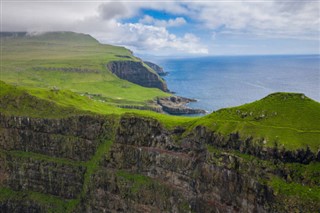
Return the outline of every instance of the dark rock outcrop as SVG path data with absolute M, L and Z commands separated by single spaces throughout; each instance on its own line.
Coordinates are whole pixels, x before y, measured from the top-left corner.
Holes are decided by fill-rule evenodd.
M 78 116 L 61 119 L 52 119 L 30 118 L 24 117 L 6 116 L 0 113 L 0 149 L 8 151 L 17 150 L 27 152 L 31 152 L 46 155 L 53 157 L 66 158 L 73 160 L 86 161 L 90 159 L 94 154 L 97 148 L 101 142 L 99 137 L 102 133 L 107 132 L 113 128 L 114 124 L 110 121 L 100 117 L 86 116 Z
M 145 61 L 143 62 L 146 64 L 161 76 L 164 76 L 168 74 L 167 72 L 164 72 L 163 68 L 158 65 L 151 62 Z
M 196 102 L 196 100 L 182 97 L 174 96 L 170 96 L 172 97 L 158 98 L 157 100 L 157 104 L 158 104 L 162 107 L 163 111 L 169 114 L 176 115 L 196 114 L 205 114 L 206 112 L 205 110 L 199 109 L 194 109 L 186 106 L 186 104 L 190 103 L 191 102 Z
M 82 192 L 84 183 L 84 178 L 87 168 L 83 163 L 92 159 L 101 143 L 114 137 L 114 129 L 117 125 L 114 121 L 113 117 L 85 116 L 77 116 L 60 119 L 31 118 L 12 116 L 7 116 L 0 113 L 0 187 L 10 188 L 16 191 L 31 191 L 44 194 L 58 196 L 64 199 L 75 199 Z M 10 210 L 13 203 L 2 204 Z M 0 212 L 3 212 L 1 208 Z
M 162 90 L 167 92 L 168 90 L 166 83 L 155 73 L 152 72 L 145 67 L 142 62 L 138 61 L 129 61 L 123 60 L 125 61 L 113 61 L 107 64 L 107 68 L 113 73 L 120 78 L 131 82 L 145 87 L 149 87 L 158 88 Z

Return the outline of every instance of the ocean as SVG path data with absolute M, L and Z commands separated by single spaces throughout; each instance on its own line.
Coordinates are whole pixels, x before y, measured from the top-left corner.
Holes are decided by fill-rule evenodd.
M 204 109 L 210 112 L 223 108 L 241 105 L 247 103 L 260 99 L 271 93 L 278 92 L 294 92 L 303 93 L 307 96 L 315 100 L 320 101 L 320 55 L 284 55 L 282 56 L 224 56 L 193 58 L 167 59 L 157 59 L 155 62 L 164 68 L 169 74 L 164 77 L 170 90 L 176 93 L 177 95 L 196 99 L 198 102 L 189 104 L 190 107 Z

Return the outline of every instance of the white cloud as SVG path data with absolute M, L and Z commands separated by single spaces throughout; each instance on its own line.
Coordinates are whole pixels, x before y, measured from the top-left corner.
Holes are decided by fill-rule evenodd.
M 2 3 L 2 31 L 73 31 L 91 34 L 103 42 L 128 46 L 137 51 L 164 53 L 164 52 L 195 53 L 208 53 L 208 48 L 203 44 L 212 45 L 208 42 L 218 42 L 220 35 L 239 39 L 256 38 L 291 38 L 303 40 L 319 40 L 320 15 L 319 14 L 320 6 L 317 1 L 296 1 L 278 0 L 256 1 L 215 1 L 211 2 L 205 1 L 152 1 L 148 2 L 130 1 L 113 1 L 105 2 L 93 1 L 77 2 L 32 1 L 25 0 L 20 2 L 6 1 Z M 142 9 L 149 9 L 171 14 L 175 17 L 168 20 L 162 20 L 143 14 Z M 192 26 L 199 31 L 213 32 L 212 38 L 205 42 L 199 39 L 196 31 L 191 34 L 188 27 Z M 122 23 L 125 19 L 139 16 L 143 16 L 138 23 Z M 181 27 L 180 36 L 173 34 L 170 27 Z M 189 24 L 183 17 L 189 18 L 193 22 Z
M 3 30 L 13 30 L 17 31 L 26 30 L 66 30 L 69 26 L 82 20 L 96 18 L 97 23 L 99 17 L 105 21 L 115 20 L 120 21 L 124 18 L 129 18 L 140 13 L 142 9 L 151 9 L 165 12 L 166 13 L 174 14 L 179 17 L 167 21 L 155 19 L 149 15 L 141 19 L 141 23 L 165 27 L 180 26 L 186 23 L 185 19 L 179 16 L 188 16 L 200 22 L 201 27 L 213 29 L 225 24 L 227 30 L 235 32 L 245 31 L 249 34 L 281 36 L 296 37 L 306 37 L 306 34 L 312 34 L 313 39 L 318 39 L 320 22 L 319 12 L 320 8 L 319 2 L 315 1 L 293 1 L 279 0 L 257 1 L 216 1 L 212 2 L 204 1 L 180 2 L 176 1 L 154 1 L 146 2 L 124 1 L 112 1 L 104 3 L 96 1 L 76 2 L 33 1 L 31 2 L 26 0 L 21 2 L 14 2 L 7 1 L 2 3 L 2 26 Z
M 158 20 L 146 15 L 143 22 L 147 24 L 137 23 L 121 23 L 122 19 L 131 17 L 138 14 L 141 8 L 158 9 L 168 12 L 186 13 L 187 10 L 178 3 L 162 2 L 153 2 L 147 5 L 141 3 L 129 2 L 109 2 L 101 4 L 96 2 L 78 3 L 33 2 L 14 3 L 6 2 L 3 8 L 4 14 L 3 29 L 9 31 L 27 31 L 31 32 L 44 31 L 73 31 L 87 33 L 92 35 L 102 42 L 126 46 L 136 51 L 140 51 L 151 52 L 159 54 L 182 53 L 205 54 L 209 52 L 200 42 L 196 36 L 186 33 L 184 36 L 180 37 L 168 32 L 167 27 L 181 26 L 186 23 L 185 19 L 181 17 L 167 20 Z
M 320 19 L 320 13 L 319 15 L 320 6 L 318 2 L 314 1 L 270 1 L 247 2 L 243 1 L 227 2 L 217 1 L 213 3 L 205 2 L 192 2 L 189 6 L 200 13 L 191 13 L 193 18 L 203 23 L 204 27 L 211 29 L 216 29 L 223 25 L 225 26 L 225 30 L 234 33 L 244 33 L 250 36 L 280 37 L 297 38 L 301 37 L 303 40 L 307 37 L 314 39 L 318 39 L 319 35 Z
M 80 4 L 68 2 L 60 2 L 59 4 L 52 2 L 11 2 L 7 1 L 2 3 L 2 19 L 1 26 L 3 31 L 41 31 L 68 30 L 72 30 L 73 28 L 70 29 L 75 22 L 86 19 L 86 17 L 96 16 L 98 14 L 97 11 L 98 3 L 82 3 Z
M 207 54 L 208 50 L 205 46 L 200 43 L 198 38 L 195 35 L 188 33 L 181 37 L 169 33 L 165 27 L 161 27 L 146 25 L 139 23 L 130 23 L 124 24 L 118 23 L 116 27 L 113 28 L 113 33 L 106 35 L 105 39 L 110 42 L 114 44 L 124 45 L 138 52 L 145 51 L 159 54 L 170 53 L 182 53 L 203 54 Z
M 182 17 L 178 17 L 174 19 L 165 20 L 161 20 L 153 18 L 152 16 L 146 15 L 141 19 L 139 21 L 140 23 L 145 24 L 153 25 L 163 27 L 174 27 L 181 26 L 187 23 L 186 20 Z

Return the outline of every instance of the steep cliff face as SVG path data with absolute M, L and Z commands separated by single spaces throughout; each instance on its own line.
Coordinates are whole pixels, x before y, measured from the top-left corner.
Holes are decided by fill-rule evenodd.
M 146 120 L 129 117 L 121 120 L 114 145 L 104 163 L 105 171 L 97 174 L 93 185 L 86 201 L 92 201 L 89 207 L 94 207 L 96 211 L 113 210 L 140 212 L 142 207 L 145 211 L 178 212 L 194 211 L 198 212 L 239 211 L 257 211 L 264 212 L 268 210 L 268 203 L 274 198 L 268 188 L 261 185 L 254 179 L 239 175 L 237 171 L 213 164 L 209 161 L 212 157 L 206 150 L 205 145 L 201 143 L 191 144 L 183 143 L 179 145 L 172 139 L 170 132 L 162 128 L 160 124 L 153 120 Z M 113 206 L 104 200 L 114 200 L 116 196 L 117 205 Z
M 283 147 L 267 147 L 263 145 L 263 139 L 256 141 L 251 136 L 245 139 L 241 139 L 239 133 L 235 132 L 225 136 L 219 133 L 213 131 L 203 126 L 198 126 L 183 140 L 190 140 L 191 143 L 197 142 L 202 142 L 209 145 L 219 149 L 227 149 L 239 151 L 240 153 L 247 154 L 258 157 L 264 160 L 276 160 L 289 163 L 295 163 L 308 164 L 313 161 L 320 161 L 320 150 L 313 152 L 307 147 L 304 149 L 291 150 L 287 150 Z
M 158 65 L 151 62 L 145 61 L 143 62 L 146 64 L 155 71 L 161 76 L 165 76 L 167 73 L 168 72 L 164 72 L 163 68 Z
M 111 124 L 107 125 L 105 120 L 103 118 L 88 116 L 78 116 L 62 119 L 47 119 L 7 116 L 0 114 L 0 149 L 8 151 L 16 151 L 31 152 L 46 155 L 51 157 L 66 158 L 73 160 L 86 161 L 92 157 L 100 143 L 99 138 L 105 128 L 112 128 Z
M 238 140 L 233 134 L 228 138 L 219 137 L 203 127 L 197 127 L 190 131 L 180 127 L 170 130 L 166 129 L 157 120 L 133 115 L 125 115 L 119 118 L 84 116 L 61 119 L 42 119 L 8 116 L 1 116 L 0 159 L 0 186 L 12 191 L 14 195 L 0 196 L 0 212 L 48 212 L 51 205 L 63 212 L 229 212 L 282 212 L 299 211 L 316 212 L 320 207 L 317 196 L 309 196 L 310 191 L 306 191 L 306 197 L 281 193 L 277 187 L 278 183 L 297 185 L 307 188 L 317 186 L 320 182 L 318 175 L 308 167 L 316 165 L 314 160 L 303 162 L 306 164 L 288 163 L 272 155 L 268 157 L 242 154 L 239 147 L 227 145 Z M 298 175 L 296 171 L 297 165 L 303 171 L 309 171 L 306 175 Z M 53 202 L 45 196 L 53 196 L 61 200 Z M 45 202 L 32 194 L 37 193 L 46 198 Z M 79 150 L 78 145 L 82 147 L 79 155 L 73 150 Z M 68 144 L 69 149 L 63 148 L 63 144 Z M 114 143 L 105 143 L 110 139 Z M 318 188 L 312 188 L 317 193 Z M 45 135 L 34 136 L 41 133 Z
M 59 119 L 27 118 L 29 117 L 7 116 L 0 113 L 0 206 L 0 212 L 49 212 L 53 205 L 57 212 L 65 211 L 72 206 L 68 201 L 76 203 L 82 193 L 94 166 L 92 161 L 99 152 L 99 148 L 114 136 L 115 121 L 113 117 L 85 116 L 77 116 Z
M 297 210 L 301 208 L 306 208 L 313 211 L 319 208 L 319 204 L 313 201 L 300 201 L 293 204 L 286 202 L 292 198 L 284 198 L 277 194 L 267 180 L 272 176 L 282 179 L 288 177 L 283 170 L 287 170 L 287 174 L 290 173 L 282 163 L 275 165 L 271 162 L 269 164 L 258 158 L 249 159 L 229 150 L 221 150 L 215 149 L 205 141 L 209 142 L 215 138 L 202 135 L 204 140 L 194 140 L 193 136 L 181 137 L 184 130 L 180 128 L 170 131 L 166 130 L 156 120 L 138 118 L 133 116 L 121 118 L 116 135 L 115 142 L 110 152 L 103 162 L 100 171 L 94 177 L 88 194 L 81 205 L 81 210 L 99 212 L 106 211 L 141 212 L 151 212 L 155 211 L 168 212 L 269 212 Z M 309 180 L 304 180 L 306 184 Z
M 119 78 L 124 79 L 136 84 L 146 87 L 151 87 L 158 88 L 164 91 L 168 91 L 166 83 L 155 73 L 152 72 L 145 67 L 142 63 L 143 62 L 127 61 L 113 61 L 107 64 L 107 68 L 113 73 L 119 77 Z

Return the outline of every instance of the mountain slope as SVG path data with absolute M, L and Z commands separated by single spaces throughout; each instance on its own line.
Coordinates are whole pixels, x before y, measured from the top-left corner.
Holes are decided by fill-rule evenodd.
M 170 95 L 154 88 L 146 88 L 118 78 L 108 70 L 107 64 L 112 61 L 126 61 L 139 62 L 140 60 L 132 55 L 131 51 L 122 47 L 101 44 L 89 35 L 69 32 L 52 32 L 36 35 L 31 35 L 24 33 L 1 33 L 2 47 L 2 53 L 1 80 L 12 84 L 30 87 L 47 88 L 57 87 L 61 89 L 66 89 L 81 93 L 87 93 L 102 96 L 105 101 L 118 105 L 127 105 L 146 106 L 148 101 L 155 99 L 155 97 L 165 97 Z M 163 83 L 160 77 L 156 76 L 154 80 L 163 85 Z M 150 72 L 150 75 L 155 75 L 150 68 L 145 68 L 146 72 Z
M 108 102 L 102 101 L 99 97 L 95 98 L 91 96 L 78 94 L 69 90 L 34 88 L 13 86 L 2 81 L 0 81 L 0 113 L 10 116 L 20 116 L 38 118 L 62 118 L 77 115 L 120 115 L 128 113 L 134 113 L 140 116 L 152 117 L 158 119 L 167 127 L 172 128 L 178 125 L 184 125 L 190 121 L 195 120 L 195 118 L 178 116 L 168 116 L 170 115 L 156 113 L 152 111 L 120 108 Z

